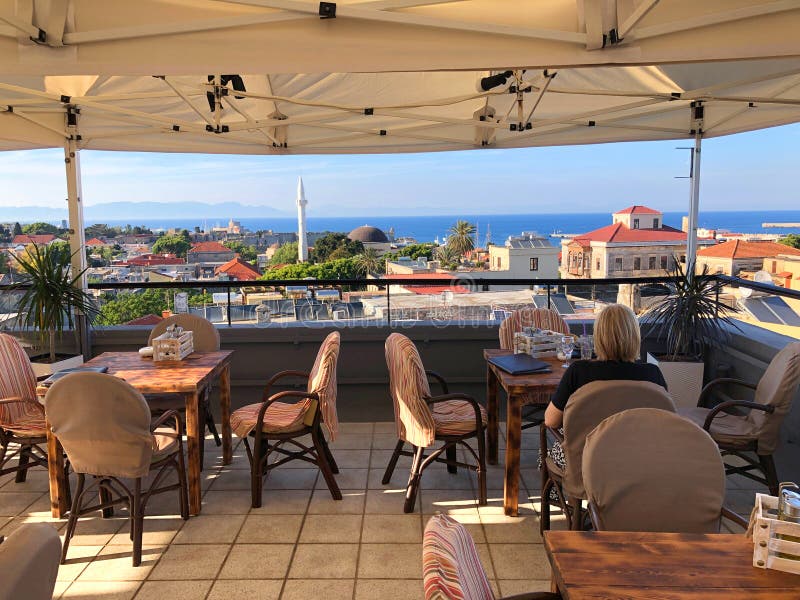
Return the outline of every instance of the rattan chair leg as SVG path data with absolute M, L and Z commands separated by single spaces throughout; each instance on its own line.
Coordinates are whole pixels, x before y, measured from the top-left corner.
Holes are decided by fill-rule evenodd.
M 189 518 L 188 487 L 184 455 L 181 441 L 179 443 L 179 448 L 177 462 L 177 471 L 178 473 L 180 486 L 179 493 L 181 516 L 183 520 L 188 520 Z
M 138 568 L 141 564 L 143 526 L 143 520 L 141 478 L 137 478 L 134 483 L 133 500 L 133 504 L 131 508 L 131 520 L 133 544 L 132 559 L 133 566 Z
M 74 533 L 77 522 L 80 515 L 80 506 L 85 484 L 85 476 L 81 473 L 77 473 L 77 488 L 73 498 L 70 510 L 68 522 L 63 543 L 60 563 L 63 564 L 65 563 L 70 541 Z
M 382 484 L 385 485 L 389 484 L 390 481 L 397 464 L 401 452 L 402 452 L 405 442 L 402 440 L 398 440 L 393 453 L 388 464 L 382 480 Z
M 551 510 L 549 494 L 554 484 L 543 468 L 542 478 L 542 482 L 540 500 L 540 534 L 542 534 L 550 529 L 550 522 Z
M 581 499 L 576 497 L 570 497 L 567 501 L 567 505 L 570 510 L 569 513 L 569 526 L 570 530 L 579 531 L 583 531 L 584 513 Z
M 414 455 L 409 480 L 407 487 L 404 505 L 404 513 L 413 513 L 421 477 L 421 469 L 424 451 L 424 447 L 415 447 Z
M 26 481 L 28 465 L 30 458 L 31 449 L 29 445 L 25 445 L 20 449 L 18 463 L 18 469 L 16 473 L 15 480 L 16 483 L 23 483 Z
M 446 458 L 449 463 L 451 462 L 454 463 L 457 459 L 457 455 L 455 443 L 447 447 L 445 451 Z M 454 464 L 447 464 L 447 469 L 448 473 L 453 474 L 457 474 L 457 466 Z
M 479 488 L 479 505 L 484 506 L 488 504 L 487 483 L 486 452 L 485 429 L 482 428 L 478 433 L 477 437 L 478 445 L 478 453 L 479 461 L 477 473 Z
M 331 494 L 334 500 L 341 500 L 342 496 L 341 492 L 336 481 L 324 447 L 324 441 L 321 430 L 317 426 L 312 432 L 312 439 L 316 452 L 317 458 L 317 462 Z
M 771 496 L 778 496 L 779 490 L 779 482 L 774 461 L 772 455 L 758 455 L 758 459 L 765 476 L 765 477 Z
M 215 441 L 216 446 L 219 447 L 223 445 L 215 423 L 210 403 L 210 393 L 207 387 L 203 400 L 205 418 L 204 419 L 204 425 L 212 435 Z
M 327 459 L 333 473 L 335 474 L 339 474 L 339 468 L 336 462 L 330 449 L 327 441 L 322 433 L 320 433 L 320 440 Z
M 99 487 L 99 500 L 101 505 L 109 503 L 112 499 L 112 495 L 110 491 L 102 485 L 102 481 Z M 109 506 L 101 510 L 102 518 L 110 518 L 114 516 L 114 510 L 113 506 Z

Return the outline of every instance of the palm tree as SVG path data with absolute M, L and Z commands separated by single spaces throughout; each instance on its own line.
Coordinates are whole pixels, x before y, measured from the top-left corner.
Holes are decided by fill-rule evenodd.
M 383 272 L 385 268 L 384 263 L 375 248 L 366 248 L 363 252 L 355 257 L 355 264 L 357 272 L 361 275 L 364 276 L 371 274 L 375 274 Z
M 475 248 L 475 244 L 474 237 L 476 229 L 475 225 L 463 220 L 459 220 L 449 229 L 449 235 L 447 239 L 447 246 L 452 248 L 457 253 L 459 257 L 471 251 Z
M 460 255 L 449 243 L 443 246 L 439 246 L 436 250 L 436 255 L 443 267 L 452 269 L 457 268 Z

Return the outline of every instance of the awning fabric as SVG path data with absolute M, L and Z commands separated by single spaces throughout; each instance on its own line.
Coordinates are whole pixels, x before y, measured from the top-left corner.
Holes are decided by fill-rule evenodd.
M 140 0 L 136 2 L 108 2 L 101 0 L 0 0 L 0 112 L 0 150 L 60 147 L 72 136 L 78 149 L 253 154 L 379 153 L 538 146 L 690 138 L 699 130 L 711 137 L 800 121 L 800 0 L 462 0 L 351 0 L 334 4 L 297 0 Z M 512 70 L 505 82 L 486 90 L 480 89 L 481 78 Z

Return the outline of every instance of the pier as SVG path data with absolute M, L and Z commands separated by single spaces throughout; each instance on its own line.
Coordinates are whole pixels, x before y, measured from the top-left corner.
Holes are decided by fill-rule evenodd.
M 800 228 L 800 223 L 796 222 L 780 223 L 774 223 L 764 222 L 762 224 L 762 228 Z

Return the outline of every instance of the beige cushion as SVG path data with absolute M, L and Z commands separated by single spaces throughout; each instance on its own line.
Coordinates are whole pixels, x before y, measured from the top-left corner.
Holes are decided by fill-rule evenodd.
M 563 424 L 564 434 L 563 447 L 566 465 L 563 481 L 563 488 L 567 496 L 585 499 L 582 475 L 582 455 L 586 437 L 604 418 L 627 409 L 645 407 L 675 412 L 674 402 L 664 388 L 651 382 L 620 380 L 591 382 L 579 388 L 569 399 L 565 407 Z
M 725 494 L 725 471 L 717 445 L 707 433 L 690 421 L 667 411 L 648 408 L 637 408 L 619 413 L 607 418 L 587 436 L 583 456 L 583 477 L 588 499 L 595 507 L 605 530 L 698 533 L 718 533 L 722 506 Z
M 175 324 L 187 331 L 193 331 L 193 344 L 194 350 L 201 352 L 206 352 L 215 351 L 220 349 L 220 339 L 218 331 L 211 322 L 199 316 L 188 314 L 173 315 L 159 322 L 151 331 L 148 342 L 151 346 L 153 338 L 164 333 L 168 326 Z
M 61 545 L 57 530 L 53 526 L 43 523 L 24 523 L 0 545 L 0 600 L 51 600 L 59 568 Z
M 179 447 L 177 436 L 177 432 L 173 429 L 169 427 L 158 427 L 152 435 L 153 441 L 152 447 L 153 451 L 151 462 L 155 462 L 164 458 L 176 452 Z
M 476 431 L 476 422 L 475 411 L 473 405 L 466 401 L 457 399 L 436 403 L 432 407 L 432 413 L 436 428 L 436 435 L 462 435 L 474 432 Z M 480 406 L 480 413 L 483 425 L 487 423 L 487 414 L 484 408 Z
M 720 443 L 737 446 L 745 446 L 756 440 L 755 427 L 746 417 L 721 412 L 716 415 L 711 424 L 710 431 L 712 437 Z M 678 409 L 678 415 L 688 419 L 702 428 L 711 409 L 699 407 Z
M 773 359 L 758 384 L 755 394 L 755 402 L 776 407 L 772 415 L 756 410 L 751 410 L 745 418 L 753 425 L 753 433 L 758 439 L 758 454 L 771 454 L 778 445 L 780 428 L 783 419 L 789 411 L 800 382 L 800 342 L 788 343 Z

